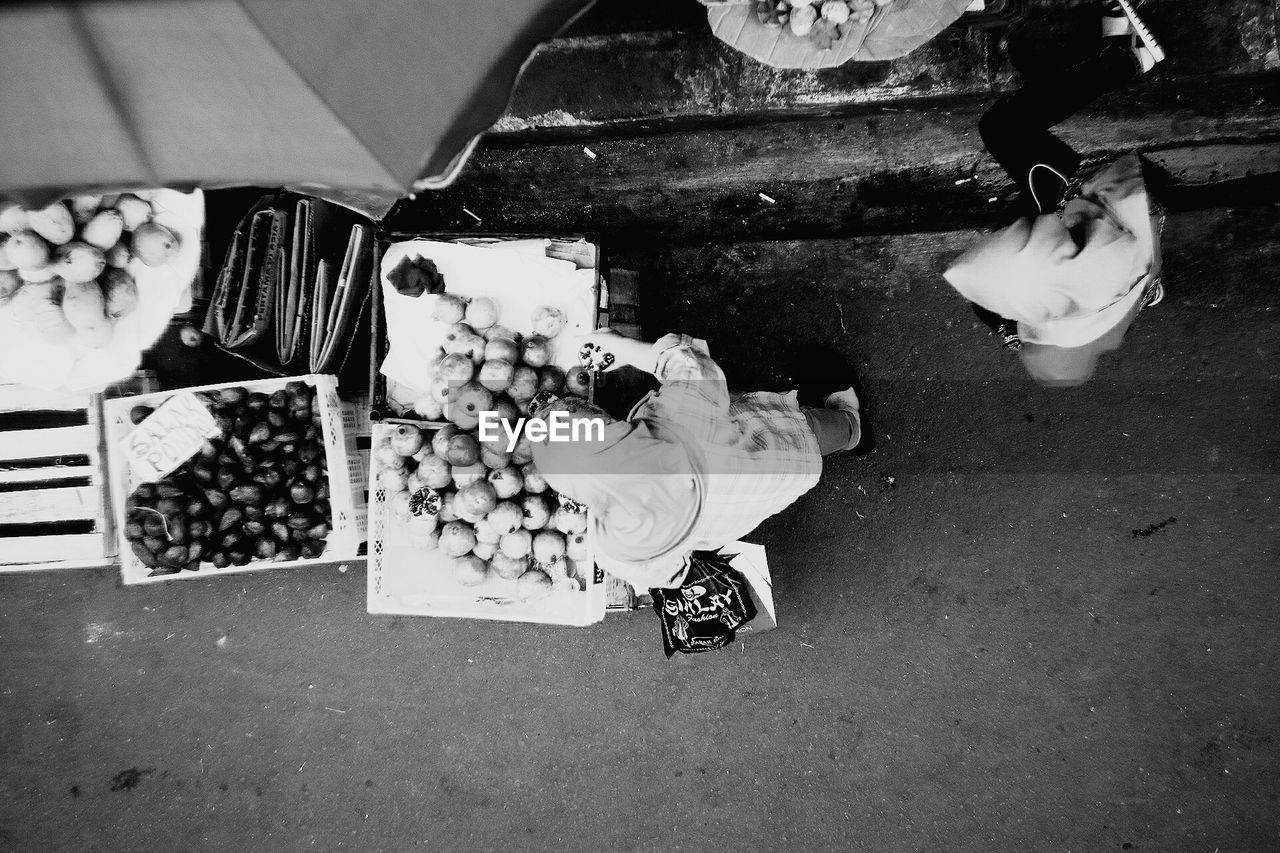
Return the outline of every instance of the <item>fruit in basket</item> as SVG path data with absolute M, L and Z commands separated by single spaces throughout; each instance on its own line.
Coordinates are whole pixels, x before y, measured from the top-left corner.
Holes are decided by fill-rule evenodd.
M 524 489 L 531 494 L 540 494 L 548 489 L 548 483 L 538 469 L 536 463 L 532 461 L 528 461 L 521 467 L 521 471 Z M 513 455 L 513 461 L 515 461 L 514 453 Z
M 464 317 L 466 322 L 476 330 L 481 331 L 495 325 L 499 314 L 498 307 L 493 299 L 486 297 L 477 297 L 472 299 L 466 308 Z
M 512 362 L 500 359 L 484 361 L 479 370 L 478 382 L 485 388 L 495 393 L 505 391 L 511 384 L 514 374 L 515 366 Z
M 75 223 L 70 210 L 66 205 L 59 202 L 38 210 L 32 210 L 27 212 L 27 228 L 34 232 L 55 246 L 69 242 L 75 234 Z
M 487 342 L 491 342 L 495 340 L 508 340 L 517 343 L 522 339 L 522 335 L 505 326 L 499 325 L 494 325 L 484 331 L 482 335 Z
M 488 339 L 485 346 L 484 355 L 486 363 L 490 361 L 505 361 L 514 364 L 519 361 L 520 349 L 514 339 L 501 338 Z
M 51 262 L 56 272 L 64 281 L 74 283 L 93 282 L 105 269 L 105 260 L 100 250 L 86 243 L 70 242 L 56 248 Z
M 550 521 L 550 526 L 565 534 L 574 534 L 586 531 L 587 521 L 585 514 L 572 511 L 564 507 L 558 507 L 553 511 Z
M 433 317 L 436 321 L 450 325 L 459 323 L 463 320 L 466 310 L 466 301 L 454 294 L 442 293 L 437 295 L 433 311 Z
M 447 459 L 447 455 L 449 443 L 453 436 L 458 434 L 461 431 L 454 425 L 447 425 L 437 430 L 432 437 L 431 442 L 432 451 L 438 456 L 443 459 Z
M 502 536 L 499 542 L 499 549 L 502 554 L 512 558 L 526 557 L 530 554 L 532 545 L 532 535 L 528 530 L 520 529 Z
M 542 495 L 531 494 L 525 496 L 521 503 L 523 517 L 522 526 L 527 530 L 534 531 L 543 529 L 547 524 L 550 518 L 550 508 Z
M 8 261 L 21 270 L 32 270 L 45 267 L 50 261 L 50 248 L 46 241 L 33 231 L 27 230 L 20 230 L 11 233 L 5 244 L 5 248 Z
M 476 543 L 473 547 L 472 554 L 486 564 L 496 555 L 496 542 L 480 541 L 478 538 Z
M 445 488 L 452 482 L 452 467 L 447 460 L 439 456 L 432 454 L 424 457 L 418 465 L 415 473 L 427 487 L 438 490 Z
M 443 417 L 443 401 L 437 399 L 429 390 L 417 398 L 413 404 L 413 411 L 426 420 L 438 420 Z M 447 395 L 447 384 L 443 384 L 444 389 Z
M 64 288 L 61 308 L 68 322 L 75 329 L 77 341 L 87 348 L 101 348 L 110 344 L 114 329 L 112 322 L 105 314 L 105 305 L 101 289 L 95 280 L 84 282 L 67 282 Z
M 520 576 L 517 581 L 517 596 L 523 601 L 531 601 L 540 599 L 549 595 L 553 589 L 553 584 L 549 575 L 538 569 L 530 569 Z
M 106 300 L 105 305 L 106 314 L 113 319 L 118 319 L 129 315 L 136 309 L 138 301 L 138 293 L 136 284 L 133 276 L 123 269 L 107 268 L 102 284 Z
M 500 539 L 502 534 L 495 530 L 487 515 L 472 523 L 477 542 L 496 546 Z
M 405 460 L 392 446 L 389 441 L 384 441 L 373 449 L 373 455 L 375 460 L 378 464 L 379 468 L 400 468 L 404 467 Z
M 144 222 L 133 231 L 132 252 L 146 266 L 159 266 L 167 263 L 175 257 L 180 249 L 181 241 L 175 232 L 155 222 Z
M 23 283 L 19 276 L 14 272 L 7 270 L 0 270 L 0 305 L 6 303 L 15 292 L 21 287 Z
M 493 403 L 493 392 L 478 382 L 467 382 L 455 391 L 450 400 L 451 416 L 454 411 L 463 415 L 468 419 L 474 418 L 478 420 L 480 413 L 491 410 Z
M 527 436 L 522 433 L 519 437 L 512 451 L 511 460 L 514 465 L 522 466 L 532 461 L 533 457 L 532 450 L 532 446 Z
M 567 318 L 564 311 L 557 307 L 544 305 L 534 309 L 532 316 L 532 328 L 535 334 L 548 339 L 556 337 L 567 326 Z
M 478 462 L 465 466 L 452 466 L 451 471 L 453 481 L 458 488 L 461 489 L 474 483 L 485 479 L 486 475 L 486 470 L 484 466 Z
M 818 18 L 818 11 L 808 4 L 812 0 L 806 0 L 805 5 L 798 6 L 793 2 L 789 17 L 788 24 L 793 34 L 803 37 L 809 34 Z
M 587 532 L 581 532 L 568 534 L 566 538 L 566 555 L 568 559 L 577 562 L 582 562 L 587 560 L 589 556 L 589 551 L 587 541 Z
M 408 424 L 398 424 L 391 431 L 389 438 L 390 447 L 401 457 L 411 457 L 423 448 L 424 440 L 421 431 L 415 426 Z
M 404 467 L 383 469 L 378 475 L 378 486 L 390 494 L 406 491 L 408 486 L 409 473 Z
M 440 376 L 436 376 L 430 381 L 428 393 L 431 398 L 440 406 L 442 414 L 451 394 L 451 385 L 448 380 Z
M 509 534 L 522 529 L 523 512 L 520 506 L 512 501 L 502 500 L 492 509 L 486 517 L 486 522 L 499 536 Z
M 411 516 L 411 496 L 409 491 L 405 491 L 396 494 L 389 502 L 389 507 L 393 517 L 402 522 L 407 522 Z
M 506 467 L 510 464 L 510 454 L 500 448 L 505 446 L 505 439 L 501 439 L 497 444 L 486 443 L 481 445 L 480 462 L 487 468 L 491 470 L 500 469 Z
M 480 446 L 476 437 L 470 433 L 462 432 L 456 432 L 447 438 L 444 445 L 444 458 L 453 466 L 473 466 L 480 458 Z
M 527 571 L 529 562 L 527 554 L 519 557 L 512 557 L 502 553 L 496 553 L 490 561 L 490 569 L 499 577 L 506 580 L 516 580 Z
M 27 283 L 11 296 L 8 307 L 13 316 L 20 322 L 37 332 L 44 341 L 51 344 L 66 344 L 75 333 L 74 327 L 68 322 L 60 304 L 62 286 L 60 279 L 51 281 Z
M 548 392 L 554 395 L 559 395 L 564 390 L 566 374 L 563 369 L 555 365 L 546 365 L 539 372 L 538 392 Z
M 28 229 L 28 215 L 25 209 L 17 204 L 10 203 L 8 204 L 0 204 L 0 232 L 5 232 L 11 234 Z
M 443 347 L 446 353 L 461 353 L 477 363 L 483 360 L 485 343 L 484 339 L 479 335 L 467 324 L 459 322 L 452 325 L 443 337 Z
M 122 216 L 124 229 L 128 231 L 134 231 L 147 222 L 153 212 L 151 204 L 147 201 L 131 193 L 127 193 L 119 196 L 114 205 L 114 209 Z
M 440 522 L 444 523 L 457 520 L 459 517 L 455 507 L 456 495 L 456 491 L 447 491 L 441 493 L 441 498 L 440 509 L 438 515 Z
M 462 586 L 474 586 L 483 582 L 488 574 L 488 567 L 484 560 L 473 554 L 457 557 L 453 562 L 451 569 L 454 580 Z
M 533 398 L 538 390 L 538 373 L 533 367 L 526 364 L 521 364 L 514 369 L 512 382 L 507 392 L 518 405 L 520 401 L 527 401 Z
M 475 544 L 476 539 L 471 525 L 463 521 L 456 520 L 448 522 L 441 530 L 439 546 L 443 552 L 452 557 L 459 557 L 469 552 Z
M 461 516 L 483 518 L 497 506 L 498 497 L 494 486 L 485 479 L 480 479 L 459 489 L 456 505 Z
M 591 385 L 591 375 L 589 370 L 581 366 L 573 366 L 566 373 L 564 393 L 583 398 L 587 398 Z
M 475 374 L 476 369 L 475 364 L 466 354 L 454 352 L 444 356 L 437 368 L 437 376 L 451 383 L 461 384 L 470 381 Z
M 547 530 L 542 530 L 535 535 L 532 542 L 532 554 L 538 563 L 546 565 L 563 561 L 565 556 L 565 539 L 563 534 L 557 531 Z
M 515 496 L 523 489 L 523 479 L 517 470 L 513 467 L 509 466 L 490 470 L 486 479 L 492 486 L 498 498 L 506 500 Z
M 846 0 L 825 0 L 821 6 L 821 17 L 825 20 L 838 25 L 846 22 L 850 16 L 850 10 Z
M 551 348 L 549 340 L 545 337 L 540 335 L 535 335 L 524 339 L 521 343 L 521 357 L 524 362 L 531 367 L 536 368 L 542 367 L 549 363 L 551 356 Z
M 114 247 L 119 243 L 124 230 L 124 220 L 119 211 L 113 209 L 101 211 L 93 215 L 84 226 L 81 233 L 81 239 L 88 244 L 96 247 L 104 252 Z

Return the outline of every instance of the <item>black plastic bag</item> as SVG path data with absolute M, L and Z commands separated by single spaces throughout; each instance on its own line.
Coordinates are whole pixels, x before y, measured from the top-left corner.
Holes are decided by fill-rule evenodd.
M 746 578 L 729 564 L 736 554 L 723 554 L 718 551 L 694 551 L 690 558 L 690 567 L 683 584 L 677 588 L 651 589 L 654 608 L 659 617 L 665 653 L 669 659 L 676 651 L 687 653 L 709 651 L 722 648 L 734 640 L 736 630 L 756 617 L 756 610 Z

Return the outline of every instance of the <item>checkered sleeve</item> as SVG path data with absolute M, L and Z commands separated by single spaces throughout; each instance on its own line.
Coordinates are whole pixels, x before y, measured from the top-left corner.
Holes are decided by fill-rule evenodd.
M 710 357 L 706 341 L 685 335 L 668 334 L 653 344 L 656 359 L 655 376 L 662 385 L 648 403 L 664 417 L 682 426 L 696 438 L 705 441 L 712 441 L 729 414 L 730 400 L 726 378 L 720 367 Z

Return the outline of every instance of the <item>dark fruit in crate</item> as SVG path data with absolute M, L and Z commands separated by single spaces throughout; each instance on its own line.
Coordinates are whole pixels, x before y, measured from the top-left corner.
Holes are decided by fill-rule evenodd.
M 174 566 L 180 566 L 188 561 L 188 548 L 182 545 L 174 545 L 165 550 L 161 558 L 162 561 Z
M 270 530 L 273 536 L 282 542 L 287 542 L 290 538 L 290 528 L 283 522 L 277 521 L 270 524 Z
M 229 554 L 231 564 L 235 566 L 243 566 L 248 564 L 251 560 L 251 555 L 245 552 L 234 551 Z
M 258 558 L 265 559 L 271 559 L 277 553 L 278 547 L 277 542 L 273 539 L 269 537 L 263 537 L 258 540 L 255 550 L 255 553 Z
M 322 522 L 315 525 L 306 531 L 309 536 L 314 539 L 323 539 L 329 534 L 329 524 Z
M 218 470 L 216 481 L 218 486 L 221 490 L 226 491 L 230 489 L 235 485 L 239 478 L 239 473 L 228 466 L 224 466 Z
M 225 533 L 219 541 L 221 549 L 229 552 L 239 548 L 244 539 L 244 535 L 242 530 L 238 528 L 236 530 Z
M 312 486 L 305 482 L 296 482 L 290 486 L 290 498 L 295 504 L 304 505 L 310 504 L 315 498 L 315 491 Z
M 289 516 L 286 522 L 287 526 L 294 530 L 305 530 L 314 525 L 312 517 L 308 514 L 300 513 L 296 513 Z
M 188 501 L 184 509 L 184 514 L 186 518 L 191 519 L 200 518 L 204 516 L 206 511 L 206 504 L 202 501 L 193 499 Z
M 260 444 L 266 441 L 271 437 L 272 433 L 270 424 L 264 421 L 256 423 L 250 431 L 248 438 L 249 444 Z
M 150 550 L 141 542 L 132 542 L 131 549 L 133 553 L 142 564 L 148 568 L 155 568 L 158 564 L 154 553 Z
M 259 536 L 266 531 L 266 526 L 265 522 L 256 520 L 245 521 L 243 525 L 244 532 L 251 536 Z
M 306 541 L 307 537 L 306 529 L 291 529 L 289 536 L 289 540 L 294 543 L 300 543 Z
M 182 518 L 174 516 L 168 519 L 168 536 L 170 543 L 177 545 L 185 544 L 188 539 L 188 533 L 186 525 Z
M 214 510 L 218 510 L 227 506 L 229 502 L 229 497 L 226 492 L 219 489 L 209 489 L 205 491 L 205 500 Z
M 246 484 L 231 489 L 230 493 L 230 497 L 233 502 L 241 504 L 257 505 L 261 503 L 263 499 L 263 491 L 261 487 L 256 484 Z
M 131 541 L 137 541 L 142 539 L 145 535 L 142 523 L 138 521 L 128 521 L 125 526 L 125 537 Z
M 213 482 L 216 477 L 217 470 L 212 462 L 202 460 L 193 465 L 191 471 L 192 477 L 203 486 Z
M 130 419 L 134 425 L 139 424 L 149 416 L 155 409 L 144 405 L 136 405 L 130 411 Z
M 190 561 L 199 561 L 200 557 L 205 553 L 205 544 L 201 541 L 198 540 L 191 543 L 188 547 L 188 557 Z
M 285 414 L 277 411 L 272 411 L 268 414 L 267 423 L 273 430 L 281 430 L 287 424 L 288 420 Z
M 250 394 L 244 406 L 251 412 L 261 412 L 267 408 L 269 401 L 269 396 L 260 392 Z
M 218 527 L 218 531 L 226 531 L 241 523 L 243 519 L 243 514 L 242 510 L 233 506 L 227 508 L 223 513 L 219 520 Z
M 213 554 L 210 561 L 213 564 L 215 568 L 226 568 L 231 564 L 229 556 L 225 552 L 219 551 Z
M 157 555 L 161 554 L 169 545 L 168 540 L 164 538 L 149 536 L 142 539 L 142 544 L 150 552 Z
M 327 543 L 323 540 L 310 539 L 302 543 L 301 548 L 302 557 L 313 558 L 321 556 L 325 549 Z
M 286 389 L 279 389 L 270 394 L 268 401 L 268 406 L 274 410 L 282 410 L 288 407 L 290 394 Z
M 266 490 L 273 491 L 282 486 L 285 480 L 283 472 L 274 468 L 265 470 L 255 478 Z
M 141 523 L 145 535 L 151 537 L 165 537 L 167 532 L 167 527 L 164 519 L 153 512 L 146 513 Z
M 189 522 L 187 526 L 189 535 L 194 539 L 198 539 L 207 535 L 211 532 L 209 524 L 201 520 L 194 520 Z
M 270 518 L 284 518 L 288 516 L 291 510 L 290 502 L 285 497 L 277 497 L 270 501 L 264 508 L 265 515 Z
M 164 566 L 157 566 L 148 573 L 148 577 L 156 577 L 177 574 L 181 571 L 179 568 Z
M 242 387 L 231 387 L 222 389 L 218 393 L 219 399 L 225 404 L 238 404 L 245 400 L 247 396 L 247 391 Z
M 298 449 L 298 458 L 302 461 L 308 463 L 314 462 L 321 454 L 319 450 L 314 445 L 306 444 Z
M 237 437 L 245 437 L 249 434 L 253 427 L 255 422 L 250 415 L 242 414 L 237 416 L 234 423 L 232 432 Z
M 174 483 L 163 480 L 156 483 L 156 493 L 159 498 L 180 498 L 185 496 L 184 491 Z
M 300 555 L 300 550 L 297 545 L 290 544 L 280 549 L 272 558 L 273 561 L 280 562 L 297 560 Z
M 261 520 L 265 515 L 263 508 L 259 506 L 246 505 L 241 507 L 246 521 L 254 521 Z
M 258 464 L 268 466 L 278 464 L 278 460 L 271 457 L 271 455 L 276 453 L 280 447 L 281 441 L 274 439 L 269 439 L 260 444 L 257 448 L 261 456 Z
M 308 482 L 313 483 L 318 482 L 321 478 L 322 473 L 319 465 L 312 464 L 305 467 L 302 471 L 302 479 Z
M 166 516 L 169 516 L 178 513 L 182 510 L 183 506 L 176 498 L 162 498 L 155 503 L 154 509 Z

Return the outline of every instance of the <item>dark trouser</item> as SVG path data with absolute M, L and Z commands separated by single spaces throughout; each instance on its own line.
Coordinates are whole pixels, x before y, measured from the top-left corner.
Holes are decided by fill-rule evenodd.
M 853 416 L 843 410 L 828 408 L 814 408 L 801 406 L 800 410 L 817 438 L 820 454 L 824 456 L 852 449 L 856 444 L 859 437 Z
M 1014 92 L 1002 96 L 980 117 L 979 128 L 985 147 L 1021 190 L 1009 220 L 1053 212 L 1080 164 L 1081 156 L 1049 130 L 1104 93 L 1122 88 L 1136 76 L 1139 69 L 1132 52 L 1109 44 L 1094 58 L 1082 62 L 1050 77 L 1033 81 Z M 1002 324 L 1017 325 L 975 304 L 974 312 L 995 331 Z M 1061 178 L 1047 169 L 1030 170 L 1037 164 L 1044 164 L 1061 174 Z

